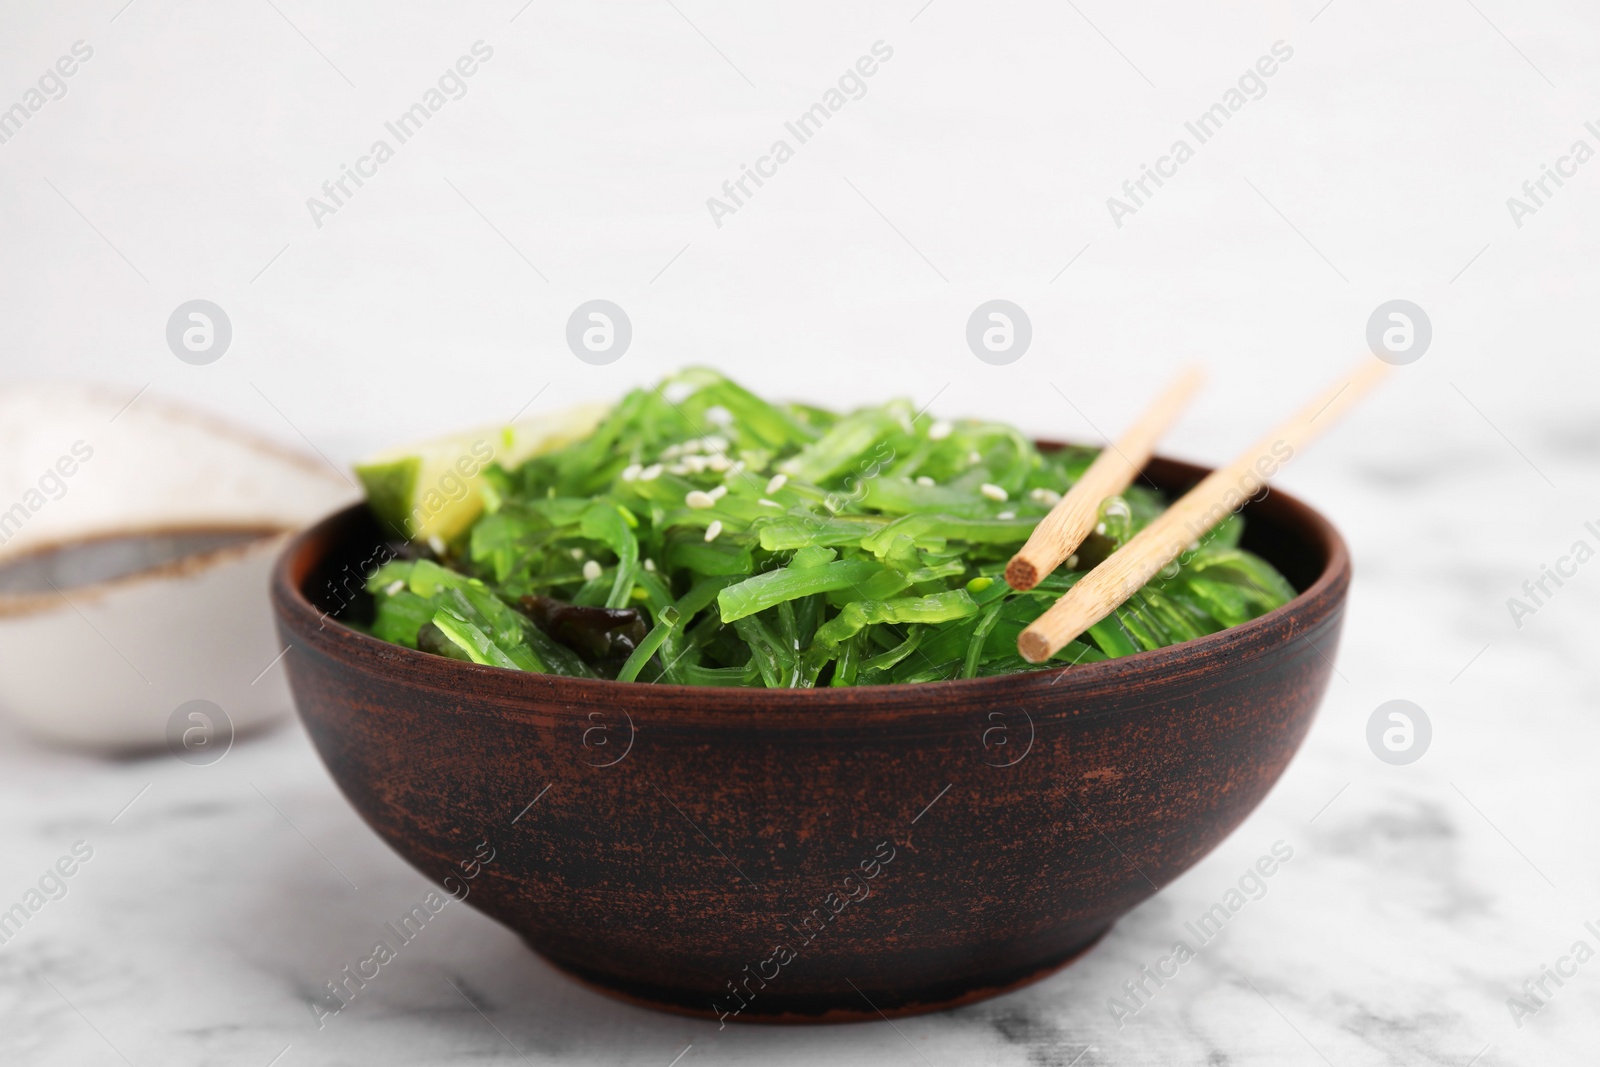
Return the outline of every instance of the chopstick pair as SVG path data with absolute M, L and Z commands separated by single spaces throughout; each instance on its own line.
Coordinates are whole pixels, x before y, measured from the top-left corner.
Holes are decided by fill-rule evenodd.
M 1283 465 L 1354 404 L 1389 371 L 1389 365 L 1374 358 L 1365 361 L 1229 463 L 1211 473 L 1114 553 L 1094 568 L 1018 636 L 1018 651 L 1029 662 L 1042 663 L 1138 592 L 1153 577 L 1251 497 L 1260 492 Z M 1069 556 L 1095 526 L 1102 501 L 1123 491 L 1151 457 L 1157 440 L 1180 412 L 1200 381 L 1193 369 L 1179 378 L 1114 445 L 1109 445 L 1041 523 L 1006 568 L 1006 581 L 1019 591 L 1031 588 Z

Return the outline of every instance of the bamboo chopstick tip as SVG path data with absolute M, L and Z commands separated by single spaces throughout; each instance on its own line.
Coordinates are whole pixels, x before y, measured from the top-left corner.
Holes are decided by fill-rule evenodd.
M 1053 652 L 1048 639 L 1041 634 L 1025 630 L 1018 638 L 1017 647 L 1021 656 L 1030 663 L 1042 663 L 1049 659 Z
M 1036 568 L 1032 562 L 1023 558 L 1019 555 L 1011 559 L 1007 565 L 1004 576 L 1009 586 L 1018 591 L 1027 591 L 1037 585 L 1040 577 Z

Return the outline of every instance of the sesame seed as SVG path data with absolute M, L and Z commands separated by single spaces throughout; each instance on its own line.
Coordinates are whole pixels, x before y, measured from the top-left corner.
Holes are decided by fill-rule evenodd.
M 396 580 L 385 587 L 384 591 L 386 595 L 393 596 L 397 594 L 407 586 L 405 580 Z
M 928 434 L 929 440 L 938 441 L 949 437 L 953 430 L 953 426 L 949 421 L 943 420 L 938 420 L 930 428 Z
M 656 565 L 653 559 L 646 558 L 643 562 L 643 566 L 646 571 L 652 573 L 656 572 Z
M 655 463 L 645 467 L 639 475 L 639 481 L 649 481 L 654 480 L 662 474 L 664 469 L 661 463 Z
M 684 457 L 683 462 L 683 466 L 691 473 L 700 473 L 706 470 L 710 462 L 708 458 L 698 455 L 689 455 Z
M 1001 520 L 1008 520 L 1016 518 L 1016 512 L 1007 510 L 998 514 L 997 518 Z
M 728 490 L 727 486 L 725 485 L 718 485 L 708 491 L 707 495 L 714 501 L 718 500 L 727 494 Z
M 584 565 L 582 571 L 583 577 L 587 580 L 592 581 L 599 578 L 602 574 L 603 570 L 599 562 L 594 560 L 589 560 Z
M 721 534 L 723 527 L 721 520 L 713 520 L 706 529 L 704 540 L 707 542 L 713 542 Z
M 639 476 L 643 468 L 642 465 L 636 463 L 628 466 L 621 473 L 622 480 L 626 482 L 631 482 L 636 480 Z
M 1066 558 L 1065 565 L 1068 569 L 1077 569 L 1079 562 L 1079 555 L 1075 553 Z
M 720 473 L 728 471 L 732 467 L 732 463 L 728 460 L 726 456 L 719 453 L 713 456 L 708 463 L 709 469 Z
M 427 540 L 428 545 L 435 555 L 440 556 L 445 555 L 446 547 L 442 539 L 436 534 L 429 536 Z
M 583 548 L 575 547 L 569 550 L 573 560 L 582 560 L 585 555 Z
M 667 472 L 671 474 L 680 476 L 687 475 L 690 471 L 689 467 L 682 463 L 674 463 L 666 468 Z
M 728 409 L 721 405 L 714 405 L 706 410 L 705 415 L 706 420 L 714 425 L 721 426 L 728 426 L 733 420 L 733 415 Z
M 710 494 L 701 490 L 690 490 L 685 497 L 685 505 L 692 509 L 709 509 L 715 505 L 717 499 Z
M 783 505 L 770 499 L 762 498 L 757 502 L 761 505 L 781 509 Z
M 661 458 L 666 459 L 675 459 L 683 454 L 683 449 L 681 445 L 677 444 L 671 444 L 661 451 Z
M 680 444 L 682 453 L 687 454 L 698 453 L 702 447 L 702 441 L 698 439 L 691 439 Z
M 915 480 L 917 485 L 925 487 L 933 487 L 936 483 L 932 477 L 926 475 L 916 476 Z
M 774 494 L 781 490 L 787 484 L 788 478 L 788 474 L 780 473 L 773 476 L 766 484 L 765 491 L 768 494 Z
M 991 500 L 998 502 L 1004 502 L 1008 500 L 1008 492 L 1002 487 L 992 483 L 983 483 L 980 487 L 980 491 L 983 496 Z
M 982 458 L 980 452 L 973 450 L 968 452 L 968 460 L 969 464 L 976 464 L 980 462 Z
M 1106 534 L 1107 530 L 1107 525 L 1103 522 L 1098 522 L 1095 528 L 1095 533 L 1102 535 Z
M 1061 501 L 1061 495 L 1055 491 L 1047 488 L 1035 488 L 1030 493 L 1030 499 L 1037 503 L 1049 506 L 1053 506 Z
M 726 437 L 716 434 L 707 436 L 703 439 L 702 443 L 705 450 L 710 453 L 725 453 L 730 446 L 730 443 Z
M 730 478 L 742 474 L 746 468 L 745 460 L 741 459 L 732 464 L 728 469 L 727 473 Z

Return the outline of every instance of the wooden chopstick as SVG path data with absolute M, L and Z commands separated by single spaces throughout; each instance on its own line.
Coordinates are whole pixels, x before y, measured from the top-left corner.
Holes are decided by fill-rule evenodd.
M 1186 370 L 1117 441 L 1106 446 L 1080 478 L 1044 518 L 1006 567 L 1005 578 L 1010 586 L 1020 591 L 1032 588 L 1071 555 L 1095 527 L 1102 501 L 1123 492 L 1149 461 L 1156 444 L 1198 388 L 1205 376 L 1197 366 Z
M 1281 467 L 1346 411 L 1390 370 L 1389 365 L 1370 356 L 1352 373 L 1346 375 L 1224 467 L 1214 471 L 1082 579 L 1018 636 L 1018 651 L 1028 662 L 1041 663 L 1127 600 L 1184 551 L 1266 486 Z

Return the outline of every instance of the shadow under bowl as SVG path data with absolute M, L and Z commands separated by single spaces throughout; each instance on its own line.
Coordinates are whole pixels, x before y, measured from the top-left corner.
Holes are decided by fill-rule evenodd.
M 984 998 L 1044 976 L 1090 946 L 1115 920 L 1198 862 L 1249 814 L 1283 772 L 1306 733 L 1331 674 L 1351 568 L 1334 527 L 1306 505 L 1278 491 L 1248 506 L 1245 545 L 1277 566 L 1301 593 L 1289 604 L 1252 622 L 1180 645 L 1076 667 L 942 683 L 796 691 L 672 686 L 563 678 L 465 664 L 382 642 L 324 616 L 359 596 L 362 575 L 384 558 L 378 527 L 361 506 L 342 511 L 297 537 L 274 568 L 272 595 L 296 704 L 319 753 L 348 800 L 388 844 L 446 891 L 505 923 L 555 966 L 612 995 L 685 1014 L 760 1022 L 850 1021 L 934 1010 Z M 1157 458 L 1145 474 L 1166 492 L 1182 492 L 1208 472 L 1193 465 Z

